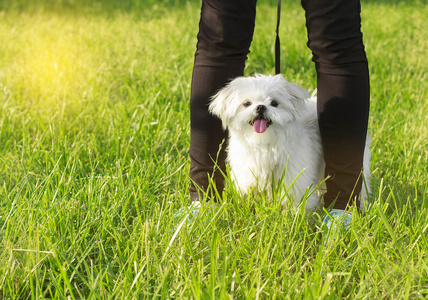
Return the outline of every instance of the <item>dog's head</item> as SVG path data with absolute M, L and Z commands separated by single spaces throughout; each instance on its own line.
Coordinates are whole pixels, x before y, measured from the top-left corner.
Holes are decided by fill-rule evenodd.
M 228 128 L 231 131 L 240 132 L 244 135 L 253 134 L 262 134 L 270 131 L 274 128 L 286 128 L 287 124 L 299 117 L 305 106 L 305 99 L 309 98 L 309 93 L 304 89 L 285 80 L 282 75 L 270 76 L 272 75 L 256 75 L 253 77 L 239 77 L 233 80 L 213 97 L 209 107 L 210 112 L 220 118 L 224 128 Z

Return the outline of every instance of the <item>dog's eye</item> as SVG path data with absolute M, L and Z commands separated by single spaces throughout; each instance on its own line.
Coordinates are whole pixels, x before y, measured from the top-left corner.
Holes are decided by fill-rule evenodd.
M 251 104 L 251 102 L 249 101 L 245 101 L 243 104 L 244 107 L 249 107 Z
M 272 101 L 271 101 L 270 105 L 274 107 L 277 107 L 279 105 L 278 101 L 274 100 Z

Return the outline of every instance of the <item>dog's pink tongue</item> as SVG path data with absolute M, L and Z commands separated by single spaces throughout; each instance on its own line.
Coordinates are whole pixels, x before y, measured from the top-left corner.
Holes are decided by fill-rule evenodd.
M 267 127 L 267 121 L 264 119 L 256 119 L 253 124 L 253 128 L 255 132 L 260 133 L 262 133 L 266 131 Z

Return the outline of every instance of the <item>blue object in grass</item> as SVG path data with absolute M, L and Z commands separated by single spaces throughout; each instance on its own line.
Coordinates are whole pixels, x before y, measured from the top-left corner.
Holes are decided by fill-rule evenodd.
M 343 210 L 337 209 L 333 209 L 324 217 L 323 222 L 327 226 L 328 231 L 324 236 L 326 239 L 326 245 L 328 245 L 330 241 L 334 240 L 341 239 L 349 229 L 352 218 L 351 212 Z

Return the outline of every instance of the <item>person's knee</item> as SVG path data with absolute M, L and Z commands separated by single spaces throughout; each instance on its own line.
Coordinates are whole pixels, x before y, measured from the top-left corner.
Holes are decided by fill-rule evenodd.
M 352 0 L 332 1 L 328 2 L 315 0 L 304 0 L 302 4 L 306 12 L 306 24 L 308 32 L 308 46 L 311 50 L 313 54 L 313 59 L 315 62 L 333 65 L 344 64 L 366 61 L 366 58 L 362 36 L 361 28 L 360 5 L 359 0 Z
M 255 6 L 253 11 L 249 9 L 247 11 L 243 10 L 234 10 L 230 8 L 224 9 L 220 9 L 204 3 L 201 15 L 198 37 L 198 52 L 208 56 L 236 56 L 248 54 L 253 35 L 255 22 Z
M 365 48 L 362 40 L 362 36 L 357 36 L 352 38 L 342 39 L 320 38 L 321 39 L 312 40 L 308 42 L 308 46 L 311 50 L 313 54 L 313 61 L 323 64 L 334 65 L 339 65 L 350 64 L 360 62 L 367 62 L 367 56 L 366 58 Z

